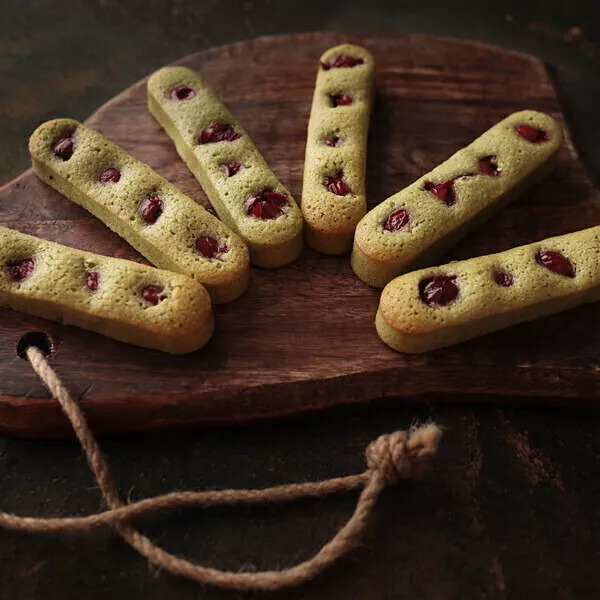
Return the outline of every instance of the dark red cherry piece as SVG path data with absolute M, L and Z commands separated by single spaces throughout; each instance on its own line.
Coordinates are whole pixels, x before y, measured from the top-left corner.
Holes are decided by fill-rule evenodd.
M 208 259 L 222 260 L 222 254 L 226 253 L 228 249 L 227 245 L 210 236 L 199 236 L 195 242 L 195 248 L 201 255 Z
M 509 287 L 513 285 L 514 281 L 513 276 L 509 273 L 502 271 L 494 271 L 494 279 L 497 284 L 504 287 Z
M 281 209 L 275 205 L 270 203 L 262 203 L 262 202 L 255 205 L 249 213 L 253 217 L 265 220 L 272 220 L 278 218 L 282 213 Z
M 480 172 L 486 176 L 495 177 L 501 174 L 501 170 L 497 164 L 496 155 L 489 155 L 480 159 L 479 164 Z
M 330 59 L 326 62 L 320 62 L 321 66 L 324 70 L 328 70 L 331 68 L 351 68 L 355 66 L 363 64 L 364 62 L 363 58 L 358 58 L 347 55 L 340 55 Z
M 522 137 L 532 143 L 540 143 L 549 141 L 549 136 L 547 132 L 531 126 L 526 124 L 523 124 L 516 126 L 515 131 Z
M 327 188 L 330 192 L 339 196 L 344 196 L 350 194 L 351 190 L 343 178 L 343 171 L 338 171 L 335 176 L 330 176 L 326 178 L 325 184 Z
M 454 180 L 449 180 L 439 183 L 429 182 L 425 182 L 424 189 L 428 191 L 441 200 L 448 206 L 455 204 L 456 200 L 456 195 L 454 189 Z
M 201 131 L 198 135 L 198 141 L 200 144 L 213 143 L 224 141 L 233 141 L 238 139 L 242 136 L 237 132 L 236 132 L 233 125 L 217 123 L 212 125 L 208 129 Z
M 12 281 L 19 283 L 25 280 L 33 272 L 35 264 L 33 258 L 24 258 L 26 259 L 14 260 L 8 260 L 6 263 L 8 274 Z
M 283 213 L 283 209 L 288 205 L 288 200 L 286 195 L 281 193 L 270 190 L 264 190 L 247 200 L 246 204 L 247 214 L 250 216 L 261 219 L 269 220 L 278 218 Z
M 347 94 L 330 94 L 330 99 L 332 107 L 345 106 L 351 105 L 353 101 L 351 96 Z
M 411 216 L 409 211 L 405 209 L 401 208 L 391 213 L 386 220 L 383 225 L 384 229 L 391 232 L 395 232 L 400 231 L 407 228 L 411 220 Z
M 542 266 L 558 274 L 571 278 L 575 278 L 575 271 L 570 261 L 565 256 L 558 252 L 549 250 L 542 250 L 536 256 L 536 261 Z
M 154 224 L 162 213 L 163 203 L 162 199 L 152 196 L 144 199 L 140 205 L 140 213 L 143 220 L 148 224 Z
M 142 298 L 151 304 L 156 305 L 165 298 L 161 295 L 164 290 L 162 286 L 154 284 L 150 284 L 143 287 L 140 291 Z
M 227 176 L 228 177 L 230 177 L 236 174 L 240 171 L 242 167 L 241 163 L 237 162 L 234 162 L 230 163 L 225 163 L 221 165 L 224 169 Z
M 68 161 L 74 153 L 75 145 L 74 137 L 70 134 L 68 134 L 59 139 L 54 145 L 53 151 L 56 156 L 60 158 L 64 161 Z
M 170 95 L 172 100 L 179 101 L 183 101 L 192 99 L 196 94 L 195 90 L 187 86 L 179 86 L 172 89 Z
M 454 301 L 458 294 L 458 287 L 455 282 L 457 276 L 453 275 L 438 275 L 421 280 L 419 284 L 419 293 L 422 301 L 429 306 L 445 306 Z
M 329 137 L 325 138 L 324 142 L 327 146 L 332 147 L 338 147 L 341 145 L 342 141 L 340 137 L 334 135 Z
M 108 183 L 115 183 L 119 181 L 121 176 L 121 173 L 119 169 L 115 167 L 109 167 L 104 169 L 100 175 L 99 180 L 100 182 L 105 184 Z
M 85 274 L 85 283 L 88 290 L 93 293 L 97 291 L 99 285 L 100 275 L 99 271 L 87 271 Z

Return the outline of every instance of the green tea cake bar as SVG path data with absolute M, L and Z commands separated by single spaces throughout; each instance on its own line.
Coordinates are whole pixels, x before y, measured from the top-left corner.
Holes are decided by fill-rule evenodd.
M 0 305 L 40 317 L 90 330 L 127 343 L 177 354 L 192 352 L 205 344 L 213 333 L 214 323 L 210 298 L 205 288 L 198 282 L 186 276 L 129 261 L 89 253 L 27 235 L 0 226 Z
M 363 48 L 348 43 L 328 49 L 320 58 L 308 127 L 301 208 L 305 223 L 305 236 L 307 244 L 316 250 L 329 254 L 339 254 L 351 250 L 355 228 L 366 212 L 365 178 L 367 139 L 373 92 L 375 62 L 371 54 Z
M 205 285 L 214 303 L 228 302 L 240 296 L 247 287 L 249 275 L 249 262 L 248 251 L 241 239 L 215 217 L 150 168 L 98 133 L 73 120 L 60 119 L 43 123 L 31 136 L 29 146 L 34 171 L 43 180 L 71 200 L 89 211 L 122 237 L 151 262 L 158 267 L 184 274 Z
M 302 250 L 302 217 L 299 209 L 288 190 L 282 185 L 266 163 L 247 133 L 198 74 L 184 67 L 165 67 L 153 74 L 148 81 L 148 103 L 150 111 L 172 140 L 179 154 L 201 185 L 223 222 L 236 231 L 249 247 L 251 261 L 258 266 L 272 268 L 281 266 L 294 260 Z
M 408 273 L 393 280 L 383 290 L 376 318 L 377 331 L 384 342 L 394 349 L 402 352 L 417 353 L 451 345 L 522 322 L 553 314 L 586 303 L 600 300 L 600 226 L 544 240 L 499 253 Z
M 391 279 L 409 270 L 433 264 L 441 254 L 469 231 L 482 222 L 548 173 L 552 167 L 563 138 L 561 126 L 548 115 L 533 111 L 523 111 L 512 114 L 494 126 L 468 146 L 405 189 L 390 197 L 368 213 L 357 226 L 351 260 L 354 271 L 364 282 L 376 287 L 384 287 Z

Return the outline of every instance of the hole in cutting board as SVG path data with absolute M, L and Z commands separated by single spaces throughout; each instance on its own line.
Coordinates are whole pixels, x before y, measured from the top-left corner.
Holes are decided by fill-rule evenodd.
M 53 342 L 49 335 L 43 332 L 26 332 L 20 339 L 16 347 L 16 352 L 19 357 L 24 360 L 27 360 L 26 351 L 31 346 L 37 347 L 45 356 L 49 356 L 53 352 L 54 348 Z

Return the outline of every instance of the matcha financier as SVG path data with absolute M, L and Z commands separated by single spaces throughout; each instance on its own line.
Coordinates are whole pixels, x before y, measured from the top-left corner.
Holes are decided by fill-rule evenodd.
M 87 329 L 127 343 L 176 354 L 189 353 L 203 346 L 210 339 L 214 326 L 214 322 L 210 298 L 205 288 L 198 282 L 186 276 L 125 260 L 85 252 L 27 235 L 0 226 L 0 304 L 28 314 Z
M 390 280 L 406 271 L 433 264 L 441 254 L 463 236 L 544 176 L 552 169 L 563 139 L 561 127 L 553 118 L 543 113 L 528 110 L 512 114 L 495 125 L 468 146 L 406 188 L 387 199 L 369 212 L 357 226 L 351 260 L 352 266 L 358 277 L 371 286 L 384 287 Z
M 404 274 L 390 282 L 383 290 L 376 318 L 377 331 L 384 342 L 397 351 L 411 353 L 418 353 L 451 345 L 519 323 L 555 313 L 586 303 L 600 300 L 600 226 L 544 240 L 498 253 Z
M 148 105 L 150 111 L 172 140 L 179 154 L 201 185 L 223 222 L 236 231 L 248 246 L 251 261 L 258 266 L 270 268 L 278 267 L 293 261 L 302 250 L 302 218 L 300 210 L 289 192 L 276 177 L 246 132 L 198 73 L 184 67 L 165 67 L 154 73 L 148 81 Z
M 197 203 L 150 168 L 98 133 L 71 119 L 57 119 L 40 125 L 30 138 L 29 147 L 34 171 L 45 182 L 73 201 L 89 211 L 122 237 L 152 263 L 158 267 L 184 274 L 195 279 L 206 287 L 214 303 L 228 302 L 240 296 L 247 287 L 249 275 L 249 260 L 247 248 L 237 235 Z
M 318 251 L 329 254 L 339 254 L 351 250 L 355 227 L 366 212 L 365 176 L 368 128 L 372 102 L 375 65 L 374 57 L 364 48 L 348 43 L 328 49 L 320 58 L 308 128 L 305 158 L 301 208 L 305 222 L 305 238 L 308 245 Z

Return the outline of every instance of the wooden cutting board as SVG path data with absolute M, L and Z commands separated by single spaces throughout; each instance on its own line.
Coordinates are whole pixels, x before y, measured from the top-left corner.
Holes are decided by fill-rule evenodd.
M 96 431 L 118 431 L 176 427 L 282 415 L 391 395 L 402 400 L 532 402 L 574 405 L 596 403 L 600 398 L 600 306 L 591 305 L 418 357 L 395 353 L 380 341 L 373 326 L 379 291 L 367 287 L 352 274 L 348 256 L 326 257 L 307 249 L 295 263 L 277 270 L 252 269 L 250 289 L 240 300 L 216 308 L 217 331 L 205 349 L 183 357 L 132 347 L 86 331 L 0 309 L 0 431 L 20 435 L 59 435 L 70 432 L 65 420 L 25 360 L 17 357 L 15 348 L 24 333 L 46 331 L 54 345 L 51 364 L 78 398 Z M 199 71 L 245 126 L 269 163 L 296 199 L 300 201 L 305 136 L 318 57 L 328 47 L 347 41 L 367 46 L 377 60 L 376 96 L 369 143 L 367 187 L 371 207 L 412 182 L 511 112 L 527 108 L 542 110 L 565 122 L 547 67 L 539 59 L 479 44 L 419 35 L 397 36 L 324 34 L 306 34 L 258 39 L 203 51 L 179 62 Z M 449 261 L 489 253 L 600 223 L 600 198 L 581 165 L 568 135 L 554 174 L 462 242 L 446 256 Z M 48 187 L 29 170 L 0 190 L 0 224 L 89 251 L 141 261 L 140 256 L 104 225 Z M 86 122 L 151 166 L 202 204 L 206 197 L 146 108 L 146 81 L 141 81 L 99 109 Z

